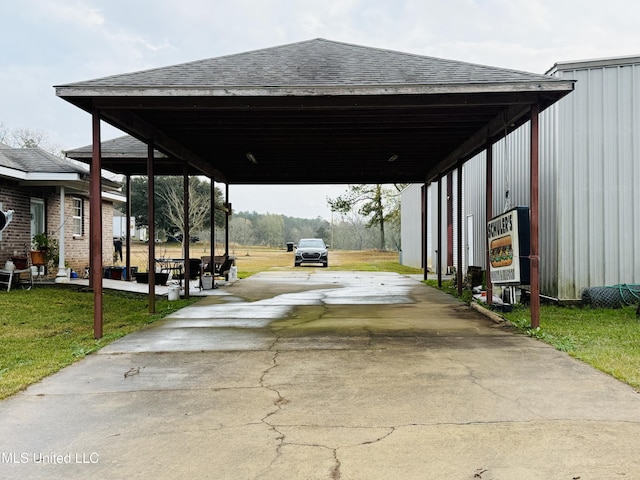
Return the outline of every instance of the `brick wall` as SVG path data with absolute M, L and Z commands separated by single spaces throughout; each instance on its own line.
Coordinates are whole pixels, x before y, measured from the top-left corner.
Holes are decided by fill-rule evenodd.
M 44 198 L 47 189 L 39 188 L 23 188 L 18 187 L 17 183 L 0 179 L 0 199 L 3 211 L 14 210 L 13 220 L 1 234 L 2 238 L 0 241 L 0 266 L 3 266 L 7 259 L 15 254 L 24 255 L 30 250 L 31 242 L 30 226 L 31 224 L 30 201 L 31 197 L 40 198 Z
M 58 191 L 52 187 L 27 188 L 18 186 L 17 183 L 0 179 L 0 201 L 4 211 L 14 209 L 13 221 L 2 233 L 2 238 L 0 242 L 0 269 L 5 261 L 15 253 L 22 255 L 29 251 L 31 243 L 30 227 L 30 204 L 31 198 L 40 198 L 45 200 L 46 220 L 46 226 L 45 231 L 57 239 L 59 235 L 60 225 L 60 196 Z M 85 195 L 67 194 L 65 198 L 65 260 L 74 271 L 83 272 L 85 267 L 89 265 L 89 230 L 90 226 L 89 213 L 89 198 Z M 102 202 L 103 244 L 103 265 L 109 265 L 113 264 L 113 205 L 108 202 Z M 81 236 L 73 236 L 73 198 L 80 198 L 83 203 L 83 229 Z M 57 274 L 57 266 L 49 272 L 52 276 Z
M 84 272 L 84 268 L 90 264 L 90 241 L 89 237 L 90 225 L 90 212 L 88 196 L 76 194 L 65 195 L 65 224 L 64 228 L 65 244 L 65 262 L 75 271 L 80 273 Z M 102 237 L 103 265 L 111 265 L 113 261 L 113 219 L 113 204 L 102 201 L 102 222 L 103 226 Z M 60 197 L 59 193 L 47 199 L 47 222 L 48 232 L 53 232 L 56 238 L 59 236 L 60 218 Z M 82 235 L 73 235 L 74 198 L 81 199 L 83 206 L 83 222 Z

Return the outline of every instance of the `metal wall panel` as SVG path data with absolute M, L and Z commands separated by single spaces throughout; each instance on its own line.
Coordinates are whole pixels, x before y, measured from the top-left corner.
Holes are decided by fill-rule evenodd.
M 540 238 L 541 293 L 564 300 L 579 299 L 583 288 L 622 283 L 640 284 L 640 57 L 627 60 L 619 59 L 557 66 L 553 74 L 561 78 L 577 80 L 575 91 L 542 113 L 540 119 Z M 494 216 L 509 207 L 529 204 L 529 122 L 493 146 Z M 463 229 L 470 214 L 474 220 L 473 244 L 475 263 L 485 268 L 485 153 L 466 162 L 463 171 L 464 184 Z M 446 249 L 446 188 L 443 188 L 443 250 Z M 435 214 L 432 229 L 436 231 L 437 194 L 433 193 L 429 210 Z M 437 192 L 437 186 L 434 182 L 432 191 Z
M 465 245 L 465 251 L 473 249 L 474 266 L 480 266 L 486 270 L 486 251 L 487 247 L 486 234 L 486 221 L 485 204 L 486 186 L 484 180 L 486 176 L 486 153 L 483 152 L 464 164 L 463 170 L 464 194 L 464 210 L 463 214 L 464 218 L 471 216 L 473 220 L 473 236 L 471 242 Z M 467 239 L 467 234 L 465 233 L 465 239 Z
M 405 188 L 401 193 L 401 218 L 402 220 L 401 233 L 402 264 L 418 268 L 422 268 L 422 207 L 421 184 L 413 184 Z
M 558 179 L 559 191 L 558 296 L 563 299 L 578 298 L 585 287 L 625 283 L 640 283 L 640 198 L 637 187 L 640 176 L 640 65 L 615 64 L 608 66 L 587 67 L 571 70 L 559 70 L 556 75 L 577 81 L 575 92 L 560 102 L 560 134 L 557 139 L 560 156 Z

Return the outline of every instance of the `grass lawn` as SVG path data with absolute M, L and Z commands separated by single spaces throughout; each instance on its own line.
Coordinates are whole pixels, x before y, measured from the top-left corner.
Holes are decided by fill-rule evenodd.
M 148 314 L 147 296 L 120 292 L 104 291 L 104 336 L 99 340 L 93 339 L 93 294 L 68 285 L 38 285 L 30 290 L 15 289 L 8 292 L 0 292 L 0 400 L 19 391 L 122 336 L 142 328 L 176 310 L 196 301 L 195 299 L 170 302 L 165 298 L 157 298 L 155 315 Z
M 541 305 L 540 312 L 540 328 L 530 329 L 530 311 L 528 307 L 516 306 L 512 312 L 500 314 L 513 324 L 522 332 L 550 344 L 556 348 L 640 390 L 640 319 L 634 315 L 637 307 L 631 306 L 620 309 L 596 309 L 588 307 Z M 442 289 L 448 293 L 458 295 L 452 281 L 444 281 Z M 472 298 L 471 291 L 464 290 L 462 300 L 469 303 Z M 428 279 L 427 284 L 437 287 L 437 282 Z

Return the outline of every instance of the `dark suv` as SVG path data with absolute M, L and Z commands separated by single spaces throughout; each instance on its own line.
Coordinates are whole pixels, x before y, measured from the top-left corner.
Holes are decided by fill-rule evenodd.
M 312 238 L 310 239 L 301 239 L 299 242 L 295 251 L 295 256 L 294 265 L 297 267 L 304 263 L 320 263 L 324 267 L 328 267 L 328 254 L 327 247 L 322 239 L 316 238 Z

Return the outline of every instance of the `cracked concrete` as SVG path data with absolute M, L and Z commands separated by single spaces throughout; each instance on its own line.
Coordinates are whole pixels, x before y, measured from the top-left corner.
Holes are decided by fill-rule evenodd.
M 0 478 L 106 478 L 323 479 L 573 479 L 640 478 L 640 396 L 629 387 L 529 337 L 515 334 L 447 296 L 422 284 L 414 278 L 392 274 L 307 270 L 269 272 L 222 287 L 220 295 L 209 297 L 140 332 L 128 336 L 0 404 Z M 50 461 L 33 461 L 37 453 Z

